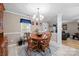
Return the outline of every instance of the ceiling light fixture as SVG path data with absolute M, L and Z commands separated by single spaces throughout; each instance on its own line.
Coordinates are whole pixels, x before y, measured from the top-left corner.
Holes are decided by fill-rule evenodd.
M 44 18 L 44 16 L 40 14 L 39 9 L 38 7 L 37 9 L 37 13 L 33 15 L 33 20 L 38 21 L 42 21 Z

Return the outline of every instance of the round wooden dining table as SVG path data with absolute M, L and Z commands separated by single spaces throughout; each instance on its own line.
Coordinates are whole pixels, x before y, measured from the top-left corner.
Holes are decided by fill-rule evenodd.
M 35 34 L 32 34 L 31 37 L 32 40 L 36 40 L 39 41 L 43 40 L 43 36 L 42 38 L 43 35 L 42 34 L 39 36 Z

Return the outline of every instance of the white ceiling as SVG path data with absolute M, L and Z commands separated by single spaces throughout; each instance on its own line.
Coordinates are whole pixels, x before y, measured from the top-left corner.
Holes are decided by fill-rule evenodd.
M 20 14 L 33 16 L 33 14 L 35 14 L 37 8 L 40 8 L 40 13 L 45 16 L 45 19 L 43 20 L 48 21 L 51 23 L 55 21 L 56 21 L 56 17 L 58 13 L 62 13 L 63 15 L 63 20 L 66 21 L 70 21 L 74 20 L 72 21 L 77 20 L 79 19 L 79 4 L 77 3 L 40 3 L 42 4 L 38 3 L 6 3 L 4 4 L 7 11 L 18 13 Z

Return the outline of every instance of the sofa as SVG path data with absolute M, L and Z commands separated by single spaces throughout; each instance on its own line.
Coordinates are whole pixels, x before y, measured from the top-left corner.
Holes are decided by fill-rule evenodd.
M 79 33 L 74 33 L 73 38 L 73 39 L 77 38 L 79 41 Z
M 68 40 L 66 39 L 70 37 L 70 34 L 65 32 L 66 31 L 62 31 L 62 40 Z

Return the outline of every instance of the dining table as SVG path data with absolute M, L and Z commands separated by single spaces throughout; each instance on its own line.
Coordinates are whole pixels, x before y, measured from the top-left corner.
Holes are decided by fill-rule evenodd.
M 50 36 L 49 32 L 47 33 L 43 33 L 39 35 L 37 34 L 32 33 L 29 40 L 28 41 L 28 47 L 30 51 L 30 55 L 31 53 L 31 51 L 34 50 L 40 51 L 44 51 L 45 48 L 48 48 L 50 40 Z M 44 48 L 42 47 L 45 46 Z M 45 35 L 46 34 L 48 35 Z

